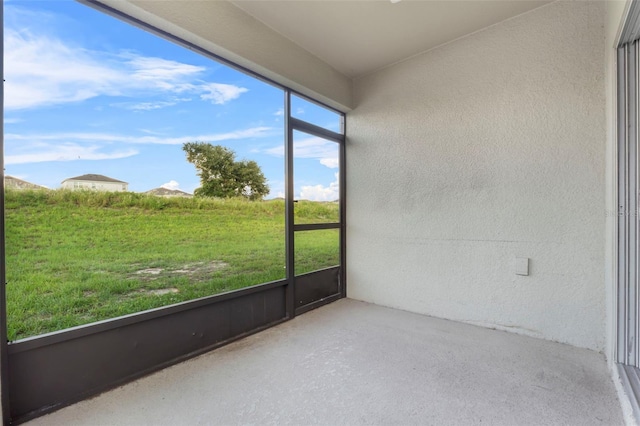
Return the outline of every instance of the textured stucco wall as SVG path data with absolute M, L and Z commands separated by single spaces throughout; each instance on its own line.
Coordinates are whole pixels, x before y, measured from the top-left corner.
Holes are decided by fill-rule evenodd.
M 604 276 L 605 206 L 605 2 L 556 2 L 355 81 L 354 96 L 356 107 L 348 116 L 347 180 L 348 208 L 348 296 L 393 307 L 554 340 L 601 351 L 605 349 L 606 315 Z M 514 271 L 515 257 L 531 258 L 531 276 L 517 276 Z

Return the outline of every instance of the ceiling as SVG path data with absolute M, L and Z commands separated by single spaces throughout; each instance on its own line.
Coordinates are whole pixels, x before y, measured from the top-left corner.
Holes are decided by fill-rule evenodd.
M 325 0 L 234 0 L 232 4 L 313 54 L 346 76 L 354 78 L 379 69 L 543 5 L 550 1 L 504 0 L 499 1 L 479 0 L 421 0 L 404 0 L 394 4 L 387 0 L 355 0 L 347 1 Z

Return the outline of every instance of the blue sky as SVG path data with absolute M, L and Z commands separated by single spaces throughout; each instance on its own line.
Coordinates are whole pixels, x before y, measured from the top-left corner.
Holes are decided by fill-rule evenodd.
M 283 92 L 279 89 L 74 1 L 4 1 L 4 38 L 5 99 L 4 103 L 5 173 L 50 188 L 58 188 L 65 178 L 90 173 L 102 174 L 128 182 L 130 190 L 140 192 L 162 186 L 191 192 L 200 185 L 194 167 L 187 162 L 181 148 L 183 142 L 202 141 L 223 145 L 235 150 L 238 159 L 255 160 L 261 167 L 272 190 L 267 199 L 284 195 L 283 124 Z M 338 147 L 333 143 L 298 133 L 295 137 L 295 198 L 325 201 L 337 199 Z M 292 104 L 295 117 L 338 131 L 339 116 L 297 98 Z

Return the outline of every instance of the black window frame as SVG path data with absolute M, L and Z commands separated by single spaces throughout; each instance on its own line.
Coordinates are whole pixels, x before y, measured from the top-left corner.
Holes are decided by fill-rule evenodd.
M 11 342 L 7 340 L 5 216 L 5 201 L 4 184 L 0 196 L 0 233 L 2 240 L 0 251 L 0 383 L 4 424 L 20 423 L 58 409 L 140 377 L 293 318 L 299 314 L 346 296 L 346 117 L 345 113 L 182 39 L 94 0 L 77 0 L 83 4 L 119 19 L 282 90 L 284 94 L 285 118 L 285 244 L 287 256 L 285 279 L 133 314 Z M 298 130 L 339 143 L 339 223 L 295 225 L 293 215 L 294 197 L 293 174 L 293 130 Z M 81 375 L 94 375 L 95 381 L 74 383 L 64 388 L 49 387 L 46 395 L 34 395 L 34 389 L 41 390 L 41 381 L 48 378 L 32 371 L 34 364 L 43 363 L 55 373 L 53 365 L 65 360 L 65 351 L 91 347 L 98 352 L 101 345 L 122 344 L 122 333 L 131 333 L 131 339 L 148 338 L 159 343 L 170 327 L 175 327 L 174 335 L 183 337 L 184 351 L 171 353 L 164 358 L 157 356 L 157 350 L 148 350 L 139 356 L 149 359 L 134 371 L 124 371 L 117 363 L 106 367 L 99 363 L 72 366 L 77 369 L 95 369 L 89 372 L 82 370 Z M 295 305 L 294 232 L 315 229 L 340 229 L 340 266 L 331 272 L 338 275 L 339 285 L 338 292 L 302 308 Z M 292 94 L 341 116 L 341 132 L 334 132 L 292 117 L 290 109 Z M 201 317 L 220 320 L 220 330 L 206 330 L 217 335 L 202 343 L 197 340 L 206 340 L 205 332 L 195 330 L 192 336 L 183 336 L 186 327 L 201 324 Z M 246 313 L 270 303 L 272 307 L 248 320 Z M 4 183 L 4 124 L 1 131 L 1 148 L 2 178 Z M 4 113 L 4 91 L 0 91 L 0 100 Z M 106 371 L 111 368 L 115 371 L 111 378 Z M 4 54 L 3 36 L 0 36 L 1 48 Z M 5 11 L 0 8 L 0 20 Z M 186 321 L 181 329 L 180 321 Z M 1 71 L 4 77 L 3 63 Z

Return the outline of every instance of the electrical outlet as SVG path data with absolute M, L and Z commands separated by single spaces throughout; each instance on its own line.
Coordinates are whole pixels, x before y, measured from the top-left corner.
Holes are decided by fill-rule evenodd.
M 515 271 L 516 275 L 528 276 L 529 274 L 529 258 L 522 258 L 518 257 L 516 258 L 515 267 Z

